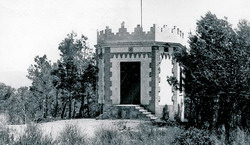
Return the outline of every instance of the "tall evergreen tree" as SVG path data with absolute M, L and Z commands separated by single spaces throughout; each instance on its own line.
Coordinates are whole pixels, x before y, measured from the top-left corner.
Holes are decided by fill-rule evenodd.
M 218 19 L 215 15 L 209 12 L 197 22 L 197 27 L 195 35 L 190 35 L 189 41 L 190 47 L 189 51 L 176 52 L 175 56 L 178 60 L 183 65 L 185 76 L 184 80 L 185 84 L 185 91 L 188 99 L 190 100 L 189 105 L 189 116 L 188 114 L 189 123 L 199 127 L 207 125 L 211 128 L 223 125 L 225 125 L 227 132 L 232 126 L 241 125 L 239 120 L 241 120 L 243 115 L 241 110 L 243 102 L 249 101 L 249 94 L 245 93 L 249 90 L 249 52 L 248 54 L 249 46 L 246 46 L 248 37 L 242 29 L 246 26 L 240 23 L 239 31 L 235 31 L 228 22 L 227 19 Z M 248 110 L 249 106 L 244 105 Z M 247 49 L 243 48 L 247 47 Z
M 81 105 L 79 113 L 81 117 L 81 110 L 86 102 L 86 95 L 85 90 L 86 92 L 86 87 L 85 83 L 89 81 L 85 80 L 84 81 L 84 77 L 85 69 L 92 63 L 91 58 L 92 60 L 93 56 L 90 52 L 91 52 L 91 49 L 86 45 L 87 37 L 86 37 L 82 35 L 80 39 L 77 38 L 77 34 L 73 32 L 69 34 L 68 33 L 67 38 L 66 38 L 60 43 L 58 49 L 59 49 L 61 53 L 60 54 L 61 58 L 58 62 L 58 69 L 53 73 L 58 76 L 59 80 L 55 83 L 58 89 L 60 89 L 62 93 L 63 97 L 62 96 L 63 108 L 61 114 L 61 118 L 63 118 L 65 114 L 66 108 L 68 108 L 68 118 L 76 117 L 76 102 L 77 100 L 81 100 Z
M 36 56 L 35 59 L 34 58 L 36 64 L 30 66 L 28 70 L 28 74 L 29 73 L 27 77 L 32 81 L 32 85 L 30 88 L 30 89 L 35 97 L 36 96 L 38 103 L 42 111 L 42 118 L 47 118 L 48 115 L 52 115 L 51 112 L 51 103 L 55 103 L 53 101 L 53 96 L 58 95 L 54 93 L 55 91 L 55 89 L 52 82 L 53 82 L 54 76 L 51 75 L 53 68 L 49 60 L 48 60 L 46 55 L 42 56 L 43 57 Z
M 14 96 L 15 90 L 15 89 L 11 87 L 4 84 L 5 83 L 0 83 L 0 110 L 5 110 L 7 106 L 8 106 L 7 101 L 13 94 Z

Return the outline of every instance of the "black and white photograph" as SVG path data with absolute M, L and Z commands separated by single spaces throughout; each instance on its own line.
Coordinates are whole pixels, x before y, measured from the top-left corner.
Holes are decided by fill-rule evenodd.
M 250 145 L 250 0 L 245 0 L 80 0 L 0 0 L 0 145 Z

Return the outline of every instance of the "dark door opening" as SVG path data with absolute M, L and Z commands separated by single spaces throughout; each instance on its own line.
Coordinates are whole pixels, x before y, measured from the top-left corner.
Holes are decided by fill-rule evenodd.
M 140 62 L 121 62 L 120 65 L 120 73 L 121 71 L 120 78 L 120 88 L 121 100 L 121 104 L 140 104 L 140 82 L 141 78 L 140 73 Z

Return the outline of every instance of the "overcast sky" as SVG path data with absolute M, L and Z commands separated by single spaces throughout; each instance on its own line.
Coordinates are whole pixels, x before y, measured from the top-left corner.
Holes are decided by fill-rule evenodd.
M 34 56 L 46 54 L 53 63 L 59 58 L 58 44 L 65 38 L 67 34 L 74 30 L 77 33 L 86 35 L 89 39 L 89 44 L 92 48 L 96 41 L 96 34 L 97 30 L 105 29 L 106 26 L 110 26 L 115 33 L 119 27 L 122 21 L 125 21 L 125 25 L 131 32 L 135 26 L 140 23 L 140 0 L 0 0 L 0 82 L 3 82 L 16 88 L 22 86 L 29 85 L 30 81 L 26 77 L 28 67 L 34 63 Z M 210 11 L 215 14 L 220 18 L 227 17 L 229 22 L 235 27 L 240 19 L 246 19 L 250 21 L 250 0 L 143 0 L 143 26 L 146 31 L 154 24 L 161 25 L 165 24 L 171 27 L 176 25 L 185 32 L 186 36 L 188 32 L 195 30 L 196 25 L 196 21 L 208 11 Z

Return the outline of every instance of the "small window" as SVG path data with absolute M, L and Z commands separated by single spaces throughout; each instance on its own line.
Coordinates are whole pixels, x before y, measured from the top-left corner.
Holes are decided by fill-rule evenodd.
M 129 47 L 128 50 L 129 52 L 133 52 L 133 47 Z
M 169 52 L 169 48 L 168 47 L 164 47 L 164 52 Z

